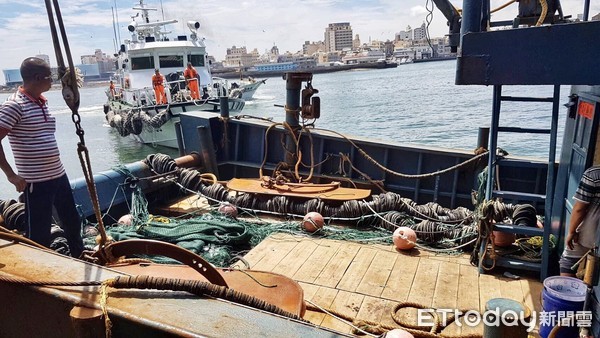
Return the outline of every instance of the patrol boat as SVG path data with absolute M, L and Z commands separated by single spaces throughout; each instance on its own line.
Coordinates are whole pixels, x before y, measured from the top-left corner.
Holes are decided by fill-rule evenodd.
M 107 92 L 108 100 L 104 107 L 107 122 L 123 136 L 133 135 L 140 142 L 177 148 L 176 137 L 176 125 L 179 115 L 183 112 L 204 111 L 219 112 L 223 104 L 232 113 L 238 113 L 243 110 L 245 104 L 240 91 L 232 91 L 227 80 L 212 77 L 203 37 L 199 37 L 200 23 L 192 21 L 186 22 L 191 34 L 177 36 L 171 40 L 165 26 L 178 22 L 176 20 L 150 21 L 149 12 L 157 10 L 147 6 L 143 0 L 139 0 L 139 4 L 132 9 L 138 11 L 127 28 L 132 36 L 121 45 L 117 58 L 118 69 L 115 75 L 115 93 Z M 182 73 L 189 62 L 197 70 L 201 98 L 193 99 Z M 152 79 L 155 69 L 159 69 L 166 79 L 164 84 L 167 104 L 157 104 L 152 84 Z

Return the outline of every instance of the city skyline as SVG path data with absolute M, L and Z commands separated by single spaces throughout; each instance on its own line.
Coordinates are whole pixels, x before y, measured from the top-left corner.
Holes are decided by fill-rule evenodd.
M 191 20 L 200 21 L 199 36 L 206 38 L 207 52 L 218 60 L 224 60 L 226 49 L 234 46 L 245 46 L 250 50 L 256 48 L 261 53 L 275 45 L 283 53 L 300 51 L 305 41 L 324 41 L 324 31 L 330 23 L 347 22 L 351 24 L 354 35 L 359 34 L 361 41 L 378 40 L 393 40 L 395 33 L 405 30 L 407 26 L 418 27 L 426 20 L 425 0 L 408 0 L 400 2 L 393 0 L 358 1 L 322 0 L 290 1 L 284 5 L 273 0 L 243 1 L 234 6 L 218 1 L 207 1 L 200 3 L 191 3 L 178 0 L 162 0 L 162 9 L 160 0 L 146 0 L 146 4 L 159 9 L 151 14 L 153 20 L 168 19 L 177 19 L 179 23 L 169 26 L 174 34 L 188 32 L 184 22 Z M 138 1 L 62 0 L 61 10 L 64 19 L 74 62 L 79 63 L 81 55 L 91 54 L 95 49 L 100 49 L 111 55 L 115 49 L 112 8 L 116 3 L 119 29 L 117 36 L 122 40 L 129 38 L 126 27 L 134 13 L 132 8 Z M 44 2 L 26 3 L 13 0 L 0 0 L 0 33 L 3 38 L 3 56 L 0 60 L 0 69 L 17 68 L 25 57 L 38 54 L 49 54 L 52 65 L 56 65 Z M 430 30 L 431 37 L 447 35 L 446 20 L 438 9 L 434 9 Z M 564 14 L 575 16 L 582 11 L 580 0 L 567 0 L 562 2 Z M 492 18 L 498 20 L 516 17 L 517 9 L 516 3 Z M 600 9 L 600 4 L 593 4 L 590 13 L 597 13 Z M 506 1 L 492 1 L 492 7 L 496 7 Z M 462 1 L 452 1 L 458 7 L 462 6 Z

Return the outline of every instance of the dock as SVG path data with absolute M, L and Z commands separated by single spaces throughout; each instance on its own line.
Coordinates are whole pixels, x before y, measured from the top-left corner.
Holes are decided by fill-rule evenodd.
M 243 257 L 251 269 L 275 272 L 292 278 L 302 286 L 306 300 L 326 309 L 360 320 L 396 326 L 390 312 L 401 302 L 415 302 L 427 308 L 446 309 L 459 309 L 484 311 L 488 300 L 501 297 L 515 300 L 523 303 L 538 314 L 541 310 L 540 296 L 543 285 L 533 277 L 513 279 L 491 274 L 478 274 L 478 269 L 469 263 L 469 256 L 465 254 L 458 255 L 438 254 L 416 249 L 406 252 L 399 252 L 391 245 L 363 244 L 278 233 L 268 237 Z M 351 334 L 353 329 L 343 322 L 321 312 L 308 310 L 304 318 L 317 325 Z M 459 326 L 452 323 L 442 333 L 452 335 L 484 332 L 482 323 L 475 327 Z M 403 309 L 397 314 L 416 324 L 416 310 Z M 233 266 L 245 269 L 245 264 L 238 262 Z

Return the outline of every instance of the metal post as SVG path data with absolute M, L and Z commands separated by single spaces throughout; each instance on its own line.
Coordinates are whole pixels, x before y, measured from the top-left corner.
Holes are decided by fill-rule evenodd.
M 462 44 L 462 36 L 469 32 L 481 32 L 482 6 L 482 0 L 464 0 L 463 3 L 462 17 L 461 28 L 461 46 Z
M 184 156 L 185 154 L 185 147 L 182 134 L 181 127 L 181 123 L 178 121 L 174 123 L 174 124 L 176 135 L 177 144 L 179 151 L 179 156 Z
M 219 104 L 221 117 L 225 118 L 229 118 L 230 114 L 229 109 L 229 98 L 226 96 L 221 96 L 219 99 Z
M 481 148 L 488 149 L 488 145 L 490 128 L 488 127 L 480 127 L 478 131 L 477 148 L 476 146 L 477 149 Z
M 312 73 L 304 72 L 290 72 L 284 74 L 283 78 L 286 80 L 286 119 L 285 121 L 297 135 L 299 126 L 300 100 L 300 92 L 302 88 L 302 81 L 312 81 Z M 294 141 L 294 137 L 291 135 L 286 135 L 286 149 L 285 162 L 291 165 L 295 164 L 296 150 L 296 145 Z
M 218 177 L 218 167 L 214 150 L 214 145 L 212 141 L 210 130 L 204 126 L 198 126 L 197 129 L 199 140 L 199 144 L 200 152 L 204 166 L 206 171 L 212 173 Z
M 493 106 L 492 117 L 489 141 L 489 150 L 490 152 L 488 158 L 488 174 L 486 186 L 486 200 L 491 200 L 493 196 L 493 191 L 495 175 L 496 155 L 497 142 L 499 122 L 500 117 L 501 97 L 501 92 L 502 86 L 498 85 L 494 85 L 493 92 Z

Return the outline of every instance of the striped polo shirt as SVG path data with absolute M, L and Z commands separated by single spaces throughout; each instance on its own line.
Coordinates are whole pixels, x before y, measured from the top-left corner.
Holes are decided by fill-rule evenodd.
M 600 221 L 600 166 L 594 166 L 587 169 L 582 176 L 577 191 L 575 192 L 574 199 L 584 203 L 588 204 L 587 211 L 582 223 L 578 226 L 577 231 L 579 234 L 579 243 L 586 248 L 593 248 L 595 244 L 598 229 Z
M 60 155 L 55 136 L 56 126 L 56 119 L 49 113 L 46 99 L 42 96 L 38 99 L 34 99 L 21 88 L 11 96 L 0 106 L 0 128 L 8 130 L 8 137 L 14 157 L 18 174 L 30 183 L 47 181 L 61 176 L 66 172 L 60 160 Z

